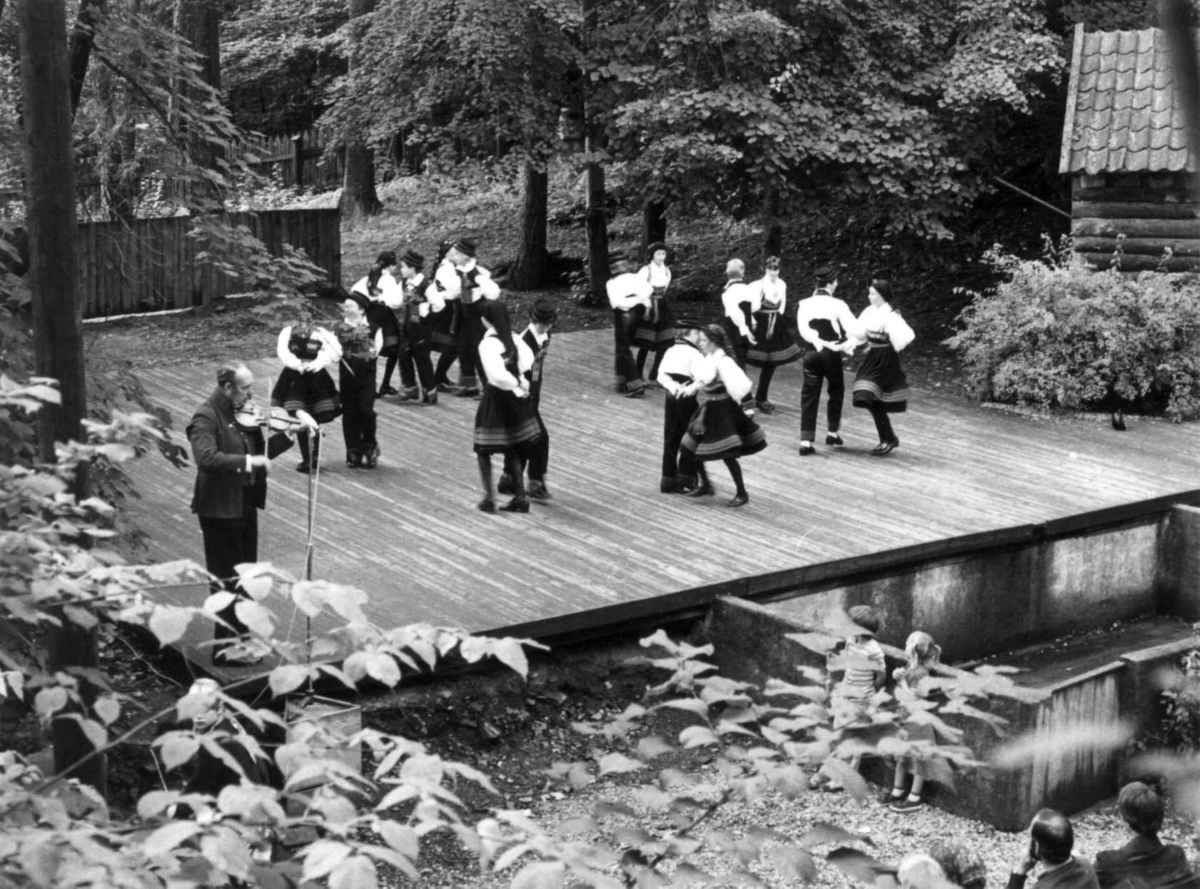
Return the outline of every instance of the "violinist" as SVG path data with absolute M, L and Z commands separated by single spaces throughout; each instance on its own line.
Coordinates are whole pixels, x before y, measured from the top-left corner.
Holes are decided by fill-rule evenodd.
M 376 468 L 380 450 L 376 439 L 377 416 L 375 411 L 377 358 L 383 346 L 385 331 L 370 324 L 366 314 L 369 310 L 366 299 L 353 292 L 343 303 L 343 319 L 335 329 L 342 356 L 339 365 L 339 384 L 342 407 L 342 427 L 346 449 L 346 465 L 350 468 L 366 467 L 372 469 Z
M 204 543 L 206 568 L 213 578 L 212 593 L 226 590 L 240 597 L 245 595 L 237 583 L 236 564 L 257 562 L 258 511 L 265 506 L 269 460 L 291 447 L 291 435 L 285 431 L 273 432 L 268 438 L 256 421 L 241 426 L 235 416 L 248 406 L 255 378 L 245 364 L 239 362 L 221 366 L 217 373 L 217 388 L 195 412 L 186 430 L 197 469 L 191 509 L 198 516 Z M 213 663 L 248 666 L 260 661 L 235 643 L 247 631 L 233 610 L 236 599 L 218 613 L 219 621 L 214 628 Z

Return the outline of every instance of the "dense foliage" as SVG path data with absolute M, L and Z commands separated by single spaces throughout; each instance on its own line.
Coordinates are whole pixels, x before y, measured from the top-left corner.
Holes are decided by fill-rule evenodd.
M 1200 318 L 1196 310 L 1200 287 L 1193 277 L 1146 272 L 1135 277 L 1114 271 L 1095 273 L 1064 249 L 1048 251 L 1044 260 L 1022 260 L 996 252 L 989 257 L 1005 280 L 991 293 L 977 295 L 961 317 L 963 329 L 947 342 L 961 354 L 969 387 L 977 398 L 1071 408 L 1164 410 L 1177 420 L 1200 417 Z

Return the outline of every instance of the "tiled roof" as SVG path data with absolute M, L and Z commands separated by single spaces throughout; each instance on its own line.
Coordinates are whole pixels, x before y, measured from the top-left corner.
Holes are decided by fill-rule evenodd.
M 1143 30 L 1085 33 L 1080 25 L 1076 31 L 1060 168 L 1061 173 L 1079 173 L 1197 170 L 1196 158 L 1190 157 L 1186 118 L 1182 105 L 1182 94 L 1175 85 L 1176 69 L 1171 65 L 1166 32 L 1156 28 Z

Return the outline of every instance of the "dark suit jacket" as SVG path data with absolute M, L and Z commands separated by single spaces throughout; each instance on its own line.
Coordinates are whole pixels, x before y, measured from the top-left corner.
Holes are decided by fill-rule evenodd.
M 1184 851 L 1177 845 L 1166 845 L 1156 838 L 1136 836 L 1121 849 L 1104 851 L 1098 854 L 1095 863 L 1095 872 L 1102 889 L 1119 886 L 1123 880 L 1132 880 L 1132 885 L 1151 889 L 1193 889 L 1200 886 L 1200 879 L 1194 877 Z
M 1036 882 L 1035 889 L 1099 889 L 1097 878 L 1090 864 L 1074 856 L 1069 862 L 1053 870 L 1043 871 Z M 1025 886 L 1026 876 L 1015 873 L 1011 873 L 1007 889 L 1020 889 Z
M 254 504 L 260 509 L 265 506 L 267 485 L 265 472 L 257 471 L 251 477 L 246 471 L 247 454 L 263 454 L 266 449 L 263 432 L 257 428 L 240 430 L 235 420 L 232 401 L 218 388 L 195 412 L 186 431 L 198 471 L 191 506 L 192 511 L 205 518 L 241 518 L 243 508 L 243 491 L 248 482 L 252 485 Z M 272 458 L 292 445 L 285 434 L 272 435 L 269 454 Z

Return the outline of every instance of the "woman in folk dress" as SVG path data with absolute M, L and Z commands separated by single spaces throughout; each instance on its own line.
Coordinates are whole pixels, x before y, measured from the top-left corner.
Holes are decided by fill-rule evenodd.
M 868 351 L 853 384 L 852 397 L 853 405 L 871 411 L 881 443 L 869 452 L 875 456 L 884 456 L 900 445 L 888 415 L 906 411 L 909 390 L 898 354 L 914 340 L 914 332 L 892 305 L 893 293 L 889 282 L 878 279 L 872 282 L 869 291 L 870 304 L 859 316 L 856 337 L 861 344 L 864 336 Z
M 365 298 L 367 302 L 365 313 L 373 331 L 381 330 L 383 334 L 383 347 L 379 354 L 387 359 L 383 380 L 377 394 L 381 396 L 396 394 L 397 390 L 390 385 L 399 349 L 401 330 L 393 312 L 401 305 L 402 294 L 394 275 L 397 263 L 395 251 L 385 250 L 379 254 L 375 263 L 366 276 L 358 280 L 351 288 L 351 292 Z
M 725 330 L 719 325 L 708 325 L 698 334 L 697 345 L 708 361 L 699 396 L 700 405 L 682 442 L 680 472 L 685 475 L 697 475 L 693 468 L 696 464 L 720 459 L 724 462 L 736 487 L 735 496 L 726 504 L 730 507 L 742 507 L 749 499 L 738 458 L 759 452 L 767 446 L 764 433 L 743 408 L 741 402 L 750 393 L 751 383 L 734 358 L 727 353 L 728 341 Z M 702 481 L 698 486 L 684 493 L 695 497 L 713 495 L 712 485 Z
M 271 393 L 271 406 L 282 408 L 293 416 L 303 409 L 322 425 L 341 415 L 341 403 L 337 388 L 327 368 L 340 362 L 342 352 L 336 336 L 325 328 L 304 321 L 283 327 L 277 341 L 277 355 L 284 368 Z M 318 465 L 320 434 L 310 442 L 310 432 L 306 428 L 297 434 L 302 459 L 296 470 L 306 474 Z
M 641 268 L 637 274 L 646 279 L 653 289 L 650 307 L 634 334 L 634 340 L 638 345 L 636 364 L 641 378 L 647 381 L 647 385 L 657 379 L 659 365 L 665 352 L 673 343 L 675 336 L 675 315 L 666 294 L 672 278 L 672 271 L 666 264 L 668 253 L 665 243 L 655 242 L 648 246 L 649 263 Z M 654 360 L 649 374 L 644 373 L 648 353 L 654 351 Z
M 758 289 L 760 296 L 760 309 L 754 313 L 752 329 L 755 343 L 747 348 L 746 364 L 762 368 L 758 381 L 755 397 L 756 407 L 765 414 L 774 413 L 775 407 L 768 399 L 770 385 L 777 367 L 796 361 L 800 358 L 802 350 L 789 331 L 783 315 L 786 307 L 786 283 L 780 278 L 781 260 L 773 256 L 767 259 L 763 278 L 751 285 L 752 289 Z
M 495 513 L 497 509 L 492 470 L 492 454 L 504 454 L 506 472 L 512 477 L 514 497 L 499 511 L 529 513 L 529 500 L 526 492 L 523 469 L 535 443 L 542 434 L 542 427 L 530 400 L 530 385 L 527 375 L 534 363 L 533 353 L 523 339 L 512 335 L 509 314 L 502 301 L 481 300 L 480 316 L 485 332 L 478 349 L 480 362 L 486 375 L 486 384 L 476 413 L 474 443 L 484 496 L 477 506 L 481 511 Z

